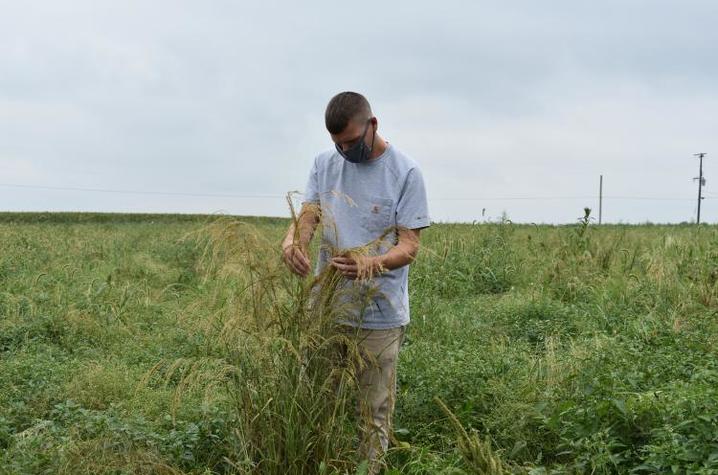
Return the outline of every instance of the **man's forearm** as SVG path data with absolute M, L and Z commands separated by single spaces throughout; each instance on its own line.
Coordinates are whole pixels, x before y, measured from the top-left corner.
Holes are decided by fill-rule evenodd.
M 342 274 L 348 278 L 357 278 L 362 279 L 371 278 L 386 271 L 397 269 L 409 264 L 415 259 L 419 249 L 419 243 L 420 229 L 400 229 L 398 243 L 382 255 L 346 257 L 348 256 L 340 256 L 332 258 L 332 263 Z
M 297 220 L 298 228 L 298 232 L 294 222 L 291 224 L 283 243 L 284 246 L 295 244 L 300 246 L 303 249 L 308 248 L 319 220 L 314 212 L 302 210 Z
M 400 242 L 383 255 L 375 256 L 377 271 L 386 270 L 392 270 L 400 268 L 411 263 L 416 257 L 418 250 L 418 246 L 413 244 L 405 243 Z

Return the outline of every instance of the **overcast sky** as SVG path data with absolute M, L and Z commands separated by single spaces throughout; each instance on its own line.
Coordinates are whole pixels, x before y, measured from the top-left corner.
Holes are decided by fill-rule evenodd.
M 515 222 L 575 223 L 585 205 L 598 212 L 599 174 L 604 174 L 604 222 L 675 222 L 695 220 L 698 164 L 695 152 L 709 152 L 703 164 L 707 180 L 701 220 L 718 223 L 718 3 L 714 0 L 501 1 L 284 2 L 194 1 L 0 1 L 0 210 L 55 210 L 217 213 L 288 216 L 285 192 L 303 189 L 314 155 L 333 146 L 322 122 L 326 102 L 338 91 L 353 90 L 366 94 L 379 121 L 380 134 L 420 163 L 427 185 L 431 218 L 435 221 L 494 220 L 504 212 Z M 80 191 L 90 189 L 157 193 Z

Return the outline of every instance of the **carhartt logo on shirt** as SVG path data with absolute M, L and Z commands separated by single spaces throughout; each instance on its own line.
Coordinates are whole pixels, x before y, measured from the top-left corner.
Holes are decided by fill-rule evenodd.
M 375 214 L 379 213 L 380 209 L 380 206 L 378 205 L 373 205 L 371 212 Z

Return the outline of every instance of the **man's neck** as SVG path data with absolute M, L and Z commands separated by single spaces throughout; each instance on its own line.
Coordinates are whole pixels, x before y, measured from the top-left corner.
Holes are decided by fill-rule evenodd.
M 375 139 L 374 143 L 370 157 L 370 161 L 375 159 L 382 155 L 386 149 L 388 145 L 386 141 L 377 133 Z

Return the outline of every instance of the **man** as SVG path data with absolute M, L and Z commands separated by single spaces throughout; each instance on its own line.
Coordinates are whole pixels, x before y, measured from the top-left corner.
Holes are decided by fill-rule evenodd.
M 420 230 L 430 225 L 424 182 L 418 165 L 378 134 L 378 122 L 364 96 L 354 92 L 342 92 L 331 99 L 325 111 L 325 124 L 336 147 L 317 156 L 310 172 L 296 234 L 293 223 L 283 242 L 284 261 L 292 272 L 303 277 L 307 276 L 311 269 L 308 247 L 315 229 L 321 218 L 323 226 L 322 244 L 315 272 L 319 274 L 327 266 L 332 266 L 346 278 L 346 284 L 359 290 L 366 289 L 368 281 L 377 292 L 370 294 L 367 305 L 357 306 L 356 314 L 339 322 L 355 331 L 360 349 L 372 362 L 359 373 L 360 402 L 369 414 L 369 424 L 360 423 L 361 438 L 360 455 L 370 461 L 370 474 L 378 471 L 378 458 L 388 447 L 396 389 L 396 366 L 399 349 L 409 318 L 408 279 L 408 264 L 414 260 L 419 248 Z M 364 248 L 368 252 L 329 254 L 330 249 L 351 249 Z

